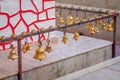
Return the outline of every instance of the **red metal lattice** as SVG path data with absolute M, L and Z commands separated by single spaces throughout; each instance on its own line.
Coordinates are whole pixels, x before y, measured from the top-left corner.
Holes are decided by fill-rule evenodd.
M 54 9 L 55 8 L 54 4 L 53 6 L 46 9 L 44 7 L 44 3 L 47 2 L 51 2 L 56 0 L 42 0 L 42 5 L 43 3 L 42 7 L 42 11 L 39 11 L 37 6 L 34 1 L 35 0 L 30 0 L 32 4 L 33 7 L 34 5 L 35 11 L 31 10 L 33 9 L 29 10 L 31 9 L 27 10 L 22 10 L 22 1 L 24 0 L 19 0 L 19 8 L 18 12 L 13 13 L 15 14 L 10 15 L 9 13 L 5 12 L 0 12 L 0 15 L 6 16 L 7 18 L 7 24 L 4 26 L 0 27 L 0 30 L 3 30 L 9 27 L 10 27 L 13 35 L 15 32 L 16 27 L 17 28 L 21 21 L 22 22 L 23 22 L 25 26 L 23 27 L 26 27 L 27 30 L 26 31 L 27 33 L 30 32 L 29 26 L 30 28 L 31 25 L 35 25 L 34 26 L 38 31 L 39 29 L 39 27 L 34 23 L 37 23 L 50 20 L 55 20 L 55 18 L 49 18 L 48 14 L 48 10 Z M 22 14 L 24 13 L 31 13 L 37 16 L 37 19 L 36 20 L 31 22 L 31 23 L 28 24 L 24 18 Z M 14 26 L 11 22 L 10 19 L 13 17 L 17 16 L 18 14 L 20 17 L 20 18 L 16 24 Z M 39 18 L 39 14 L 44 12 L 45 12 L 46 12 L 46 19 L 44 19 L 40 20 Z M 1 45 L 4 51 L 6 49 L 5 45 L 9 44 L 13 41 L 8 41 L 10 42 L 0 43 L 0 47 Z M 43 39 L 41 40 L 45 40 L 46 39 L 43 33 L 40 37 Z M 31 41 L 33 41 L 33 39 L 34 38 L 30 37 Z

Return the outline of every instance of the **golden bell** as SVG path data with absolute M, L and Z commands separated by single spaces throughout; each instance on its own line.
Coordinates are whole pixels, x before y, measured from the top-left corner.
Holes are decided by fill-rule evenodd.
M 26 47 L 27 47 L 26 43 L 22 48 L 21 51 L 22 49 L 23 53 L 26 53 L 27 51 Z
M 26 46 L 26 51 L 28 51 L 32 49 L 32 46 L 28 43 Z
M 91 23 L 89 23 L 87 24 L 89 29 L 93 27 L 93 24 Z
M 40 28 L 40 31 L 44 31 L 45 30 L 42 26 L 42 28 Z
M 0 40 L 1 38 L 1 40 L 5 40 L 7 38 L 5 36 L 1 36 Z
M 45 59 L 46 57 L 45 53 L 42 47 L 40 45 L 36 50 L 36 52 L 34 56 L 33 57 L 34 59 L 41 60 Z
M 11 37 L 14 38 L 16 37 L 16 34 L 12 34 Z
M 113 30 L 112 26 L 109 24 L 108 25 L 107 31 L 110 32 L 114 31 Z
M 50 45 L 47 45 L 45 51 L 49 53 L 53 50 L 52 49 Z
M 103 23 L 101 27 L 103 30 L 107 30 L 106 24 Z
M 71 14 L 69 14 L 66 20 L 67 21 L 65 22 L 70 24 L 74 22 L 74 20 Z
M 59 22 L 57 25 L 58 28 L 62 26 L 61 25 Z
M 56 17 L 59 17 L 60 16 L 58 11 L 56 11 L 55 14 Z
M 74 19 L 74 23 L 78 23 L 79 21 L 79 17 L 77 15 Z
M 85 20 L 82 18 L 81 17 L 80 22 L 83 22 Z
M 97 28 L 95 28 L 95 32 L 98 33 L 99 31 L 99 29 Z
M 22 32 L 22 36 L 25 36 L 26 34 L 26 32 Z
M 62 39 L 62 42 L 65 44 L 68 40 L 68 38 L 65 34 Z
M 64 19 L 61 15 L 59 18 L 59 23 L 64 23 Z
M 73 39 L 77 41 L 80 37 L 80 36 L 77 30 L 74 32 L 74 34 Z
M 98 24 L 102 24 L 104 22 L 101 20 L 102 19 L 98 20 L 97 21 Z
M 30 33 L 35 33 L 37 31 L 34 29 L 30 31 L 32 32 Z
M 18 58 L 17 53 L 16 55 L 15 49 L 12 49 L 9 54 L 10 54 L 8 57 L 8 59 L 14 60 Z

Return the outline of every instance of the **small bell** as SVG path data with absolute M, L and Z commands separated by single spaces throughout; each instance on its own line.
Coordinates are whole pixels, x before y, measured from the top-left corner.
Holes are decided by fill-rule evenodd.
M 93 24 L 92 23 L 88 23 L 88 27 L 89 29 L 93 27 Z
M 23 37 L 24 36 L 26 35 L 26 32 L 23 32 L 21 33 Z
M 64 19 L 61 15 L 59 18 L 59 23 L 64 23 Z
M 41 43 L 39 43 L 38 48 L 37 47 L 36 52 L 34 56 L 33 57 L 34 59 L 41 60 L 45 59 L 46 57 L 45 53 L 42 47 Z
M 68 41 L 68 37 L 66 35 L 65 33 L 62 39 L 62 41 L 64 44 Z
M 73 39 L 77 41 L 80 37 L 80 36 L 77 30 L 74 32 L 74 34 Z
M 103 23 L 101 27 L 103 30 L 107 30 L 106 24 Z
M 66 23 L 70 24 L 73 23 L 74 20 L 71 14 L 69 14 L 66 20 Z
M 79 17 L 77 15 L 74 19 L 74 23 L 78 23 L 79 21 Z
M 16 34 L 12 34 L 11 37 L 14 38 L 16 37 Z
M 106 11 L 108 15 L 111 15 L 112 14 L 110 10 L 108 10 Z
M 97 20 L 98 25 L 99 24 L 102 24 L 103 22 L 103 20 Z
M 95 32 L 95 28 L 93 27 L 91 27 L 90 30 L 91 35 L 93 35 L 97 32 Z
M 27 49 L 27 45 L 26 44 L 22 47 L 21 51 L 22 49 L 23 53 L 26 53 L 27 51 L 26 47 Z
M 95 28 L 95 32 L 98 33 L 99 31 L 99 29 L 97 28 Z
M 12 44 L 11 49 L 11 50 L 9 54 L 10 54 L 8 57 L 8 59 L 14 60 L 18 58 L 18 57 L 16 53 L 15 49 Z
M 5 40 L 7 38 L 5 36 L 1 36 L 0 40 L 1 38 L 1 40 Z
M 107 31 L 110 32 L 114 31 L 113 30 L 112 26 L 109 24 L 108 25 Z
M 57 17 L 59 17 L 60 16 L 58 10 L 56 10 L 55 15 Z
M 52 49 L 50 45 L 47 45 L 45 51 L 49 53 L 53 50 Z
M 28 51 L 32 49 L 32 47 L 28 42 L 26 46 L 26 51 Z
M 30 33 L 35 33 L 37 31 L 34 29 L 30 31 L 32 32 Z

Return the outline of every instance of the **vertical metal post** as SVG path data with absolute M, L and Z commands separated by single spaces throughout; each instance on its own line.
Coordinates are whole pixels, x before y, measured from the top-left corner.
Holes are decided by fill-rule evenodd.
M 112 57 L 113 59 L 116 55 L 116 28 L 117 16 L 114 16 L 113 20 L 114 18 L 114 26 L 113 35 L 113 39 L 112 52 Z
M 18 46 L 18 80 L 22 80 L 22 60 L 21 47 L 21 42 L 20 38 L 17 42 Z

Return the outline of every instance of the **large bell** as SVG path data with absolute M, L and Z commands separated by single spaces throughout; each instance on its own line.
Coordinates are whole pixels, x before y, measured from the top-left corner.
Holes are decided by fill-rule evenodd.
M 77 30 L 74 32 L 74 34 L 73 39 L 77 41 L 80 37 L 80 36 Z
M 64 44 L 68 41 L 68 37 L 66 35 L 65 33 L 62 39 L 62 41 Z
M 41 60 L 45 59 L 46 57 L 45 53 L 41 45 L 38 45 L 38 49 L 37 47 L 36 52 L 34 56 L 33 57 L 34 59 Z
M 8 59 L 14 60 L 18 58 L 18 57 L 14 48 L 10 51 L 9 55 L 10 54 L 8 57 Z

